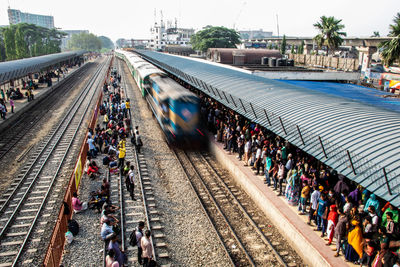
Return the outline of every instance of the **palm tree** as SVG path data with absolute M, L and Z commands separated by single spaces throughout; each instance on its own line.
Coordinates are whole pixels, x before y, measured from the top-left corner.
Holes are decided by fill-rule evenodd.
M 374 31 L 372 36 L 370 37 L 380 37 L 380 35 L 379 31 Z
M 329 52 L 329 50 L 333 51 L 339 47 L 342 43 L 344 38 L 347 33 L 340 31 L 346 27 L 342 24 L 340 24 L 342 20 L 335 19 L 332 15 L 332 17 L 321 16 L 320 18 L 321 20 L 313 25 L 316 28 L 321 32 L 313 38 L 319 47 L 326 45 L 327 47 L 327 55 Z
M 382 48 L 382 52 L 381 55 L 385 64 L 389 66 L 390 65 L 396 60 L 400 59 L 400 12 L 398 12 L 394 18 L 393 21 L 395 23 L 389 26 L 390 30 L 389 37 L 394 37 L 390 40 L 388 40 L 383 42 L 378 46 Z

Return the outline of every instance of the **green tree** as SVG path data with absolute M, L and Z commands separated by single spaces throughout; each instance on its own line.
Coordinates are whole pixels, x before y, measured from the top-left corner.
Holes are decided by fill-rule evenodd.
M 395 16 L 393 20 L 394 24 L 389 25 L 389 37 L 394 37 L 390 40 L 388 40 L 383 42 L 378 46 L 382 48 L 382 52 L 381 55 L 385 64 L 389 66 L 395 61 L 400 59 L 400 12 L 398 12 Z
M 304 52 L 304 47 L 305 43 L 303 39 L 302 41 L 299 47 L 298 46 L 297 54 L 303 54 Z
M 268 49 L 272 50 L 273 48 L 272 43 L 269 43 L 268 45 Z
M 237 44 L 241 43 L 239 34 L 235 30 L 224 27 L 207 26 L 202 30 L 191 36 L 191 44 L 195 50 L 199 50 L 205 52 L 209 48 L 235 48 Z
M 3 46 L 6 60 L 11 60 L 54 53 L 60 52 L 60 48 L 61 40 L 66 34 L 55 29 L 50 29 L 33 25 L 35 24 L 20 23 L 20 24 L 8 26 L 1 29 L 0 54 Z
M 291 54 L 295 54 L 294 44 L 293 46 L 292 44 L 291 49 Z
M 29 57 L 29 53 L 27 44 L 25 41 L 25 36 L 23 26 L 22 26 L 19 24 L 17 24 L 17 28 L 15 34 L 15 42 L 16 58 L 19 59 Z
M 0 60 L 1 62 L 6 60 L 6 56 L 5 49 L 4 39 L 2 34 L 0 31 Z
M 113 49 L 114 49 L 114 44 L 111 39 L 105 36 L 100 36 L 97 38 L 99 38 L 102 44 L 102 48 Z
M 329 54 L 329 51 L 333 51 L 339 47 L 343 42 L 343 38 L 347 33 L 340 31 L 346 27 L 342 24 L 340 24 L 342 20 L 335 19 L 332 15 L 332 17 L 321 16 L 320 18 L 321 20 L 313 25 L 317 29 L 318 29 L 320 33 L 314 37 L 314 39 L 320 49 L 324 44 L 327 48 L 327 54 Z
M 6 56 L 6 60 L 12 60 L 16 59 L 15 40 L 15 27 L 11 26 L 9 27 L 5 27 L 3 30 L 3 34 L 5 49 Z
M 100 39 L 93 34 L 89 33 L 81 33 L 77 34 L 73 34 L 67 45 L 69 49 L 76 50 L 81 50 L 94 51 L 98 51 L 102 48 L 102 44 Z
M 282 44 L 281 42 L 281 47 L 280 51 L 281 49 L 281 54 L 284 55 L 286 54 L 286 45 L 287 47 L 286 37 L 287 36 L 283 35 Z

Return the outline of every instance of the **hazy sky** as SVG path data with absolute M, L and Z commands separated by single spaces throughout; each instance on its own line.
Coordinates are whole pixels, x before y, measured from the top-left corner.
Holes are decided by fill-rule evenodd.
M 299 36 L 313 36 L 317 33 L 312 25 L 323 15 L 341 18 L 348 36 L 369 36 L 375 31 L 379 31 L 382 37 L 388 34 L 388 27 L 396 13 L 400 11 L 400 0 L 338 0 L 334 1 L 320 0 L 249 0 L 245 1 L 239 0 L 113 0 L 104 1 L 100 0 L 68 0 L 64 1 L 44 0 L 0 0 L 0 25 L 8 25 L 7 7 L 19 9 L 23 12 L 27 12 L 54 16 L 55 26 L 64 29 L 86 29 L 95 34 L 108 36 L 114 41 L 119 38 L 148 38 L 150 28 L 153 24 L 155 10 L 156 8 L 158 21 L 162 9 L 164 21 L 178 19 L 178 27 L 192 27 L 198 30 L 207 25 L 224 26 L 232 28 L 235 23 L 237 29 L 241 30 L 256 29 L 263 29 L 277 35 L 277 24 L 276 15 L 278 15 L 280 35 Z

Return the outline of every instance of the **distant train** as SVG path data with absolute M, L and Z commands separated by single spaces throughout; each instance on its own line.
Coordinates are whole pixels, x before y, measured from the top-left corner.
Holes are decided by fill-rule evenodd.
M 115 50 L 116 56 L 124 60 L 127 64 L 140 90 L 143 97 L 145 97 L 153 113 L 166 136 L 169 143 L 175 146 L 191 147 L 195 148 L 203 145 L 206 138 L 200 127 L 201 123 L 200 118 L 200 100 L 196 95 L 183 87 L 172 79 L 164 72 L 134 53 L 121 50 Z

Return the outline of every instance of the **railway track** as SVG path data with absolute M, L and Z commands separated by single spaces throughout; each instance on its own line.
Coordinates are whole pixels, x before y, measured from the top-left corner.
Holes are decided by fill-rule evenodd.
M 0 266 L 14 266 L 22 264 L 33 264 L 34 260 L 43 255 L 36 255 L 43 243 L 41 237 L 47 224 L 52 217 L 52 212 L 58 210 L 59 204 L 54 199 L 48 200 L 52 196 L 59 193 L 66 177 L 60 177 L 59 173 L 67 157 L 72 145 L 88 111 L 93 98 L 101 87 L 102 77 L 106 73 L 109 62 L 108 57 L 97 70 L 59 124 L 53 128 L 27 162 L 16 179 L 0 201 Z M 25 247 L 29 244 L 31 248 L 25 251 Z M 70 155 L 69 161 L 75 156 Z
M 261 214 L 255 212 L 255 204 L 250 202 L 242 202 L 244 197 L 240 190 L 233 185 L 226 183 L 210 161 L 210 157 L 205 157 L 199 152 L 185 152 L 174 148 L 174 152 L 206 213 L 213 225 L 225 248 L 231 259 L 234 266 L 295 266 L 300 262 L 293 261 L 293 255 L 280 247 L 281 242 L 275 241 L 277 238 L 268 232 L 267 225 L 263 224 L 260 218 Z
M 160 266 L 168 266 L 169 257 L 161 220 L 158 212 L 147 164 L 146 159 L 143 153 L 138 154 L 135 148 L 127 139 L 126 146 L 127 152 L 125 161 L 130 161 L 135 167 L 136 172 L 135 179 L 135 200 L 132 200 L 125 186 L 125 177 L 113 175 L 110 176 L 111 180 L 110 185 L 112 203 L 118 203 L 121 208 L 119 214 L 121 229 L 121 245 L 128 259 L 128 266 L 133 266 L 137 261 L 137 250 L 136 246 L 129 246 L 129 240 L 130 234 L 134 231 L 137 226 L 139 221 L 144 221 L 147 229 L 152 232 L 153 252 L 154 258 Z M 121 75 L 121 83 L 123 98 L 129 97 L 132 98 L 128 89 L 130 86 L 125 80 L 125 74 L 120 60 L 116 60 L 116 64 L 118 71 Z M 130 114 L 128 114 L 131 121 L 131 125 L 138 125 L 133 122 Z
M 26 136 L 30 131 L 56 103 L 62 98 L 73 88 L 79 83 L 83 74 L 96 64 L 91 63 L 87 63 L 79 69 L 54 86 L 57 87 L 45 98 L 38 102 L 32 107 L 11 126 L 2 132 L 0 138 L 1 141 L 0 146 L 0 160 L 4 158 L 12 149 L 16 149 L 16 145 L 20 142 L 22 138 Z

